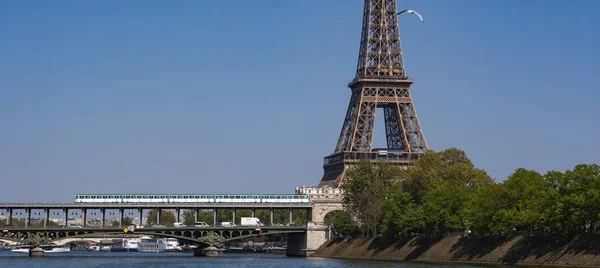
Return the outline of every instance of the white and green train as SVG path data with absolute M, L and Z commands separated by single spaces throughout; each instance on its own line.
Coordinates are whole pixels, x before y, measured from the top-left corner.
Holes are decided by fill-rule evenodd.
M 310 203 L 309 195 L 281 194 L 240 195 L 236 194 L 232 195 L 228 194 L 78 194 L 75 198 L 74 203 Z

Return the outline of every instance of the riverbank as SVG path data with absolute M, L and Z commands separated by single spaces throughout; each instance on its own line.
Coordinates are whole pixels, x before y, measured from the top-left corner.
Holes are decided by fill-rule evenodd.
M 346 241 L 340 239 L 327 242 L 311 256 L 316 257 L 354 259 L 385 260 L 435 262 L 457 262 L 536 265 L 594 266 L 600 266 L 600 236 L 580 236 L 570 241 L 560 242 L 555 239 L 544 237 L 523 237 L 503 238 L 489 237 L 483 238 L 459 237 L 429 238 L 425 237 L 405 238 L 393 241 L 377 239 L 354 239 Z

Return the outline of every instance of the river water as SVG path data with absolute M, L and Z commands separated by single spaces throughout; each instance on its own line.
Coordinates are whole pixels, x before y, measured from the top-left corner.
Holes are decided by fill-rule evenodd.
M 282 254 L 243 254 L 223 253 L 219 257 L 211 258 L 193 257 L 191 253 L 160 253 L 96 252 L 76 251 L 65 253 L 52 253 L 43 258 L 31 258 L 23 253 L 13 253 L 4 250 L 0 254 L 0 267 L 28 267 L 32 268 L 83 267 L 107 268 L 116 267 L 122 268 L 129 267 L 149 268 L 156 267 L 247 267 L 276 268 L 283 267 L 287 268 L 314 267 L 334 268 L 339 267 L 376 267 L 429 268 L 439 267 L 460 268 L 490 267 L 492 266 L 453 264 L 435 264 L 408 262 L 371 261 L 316 258 L 289 258 Z

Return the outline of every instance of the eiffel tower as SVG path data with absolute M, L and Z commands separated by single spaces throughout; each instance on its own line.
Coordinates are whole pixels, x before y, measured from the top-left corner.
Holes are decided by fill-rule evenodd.
M 410 92 L 410 86 L 413 82 L 406 74 L 403 60 L 396 7 L 396 0 L 365 0 L 361 39 L 356 75 L 354 79 L 348 85 L 352 93 L 343 125 L 335 150 L 332 154 L 324 158 L 324 174 L 319 186 L 339 187 L 343 182 L 346 171 L 360 160 L 365 159 L 372 161 L 385 161 L 398 166 L 408 167 L 411 161 L 417 159 L 427 150 L 428 146 L 419 122 L 414 104 Z M 385 149 L 372 149 L 377 108 L 382 108 L 384 117 L 387 145 Z

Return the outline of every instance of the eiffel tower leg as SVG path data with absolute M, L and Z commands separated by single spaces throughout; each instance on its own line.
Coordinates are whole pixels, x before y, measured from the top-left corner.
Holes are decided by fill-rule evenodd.
M 335 152 L 340 152 L 344 151 L 349 150 L 349 146 L 352 133 L 354 133 L 354 129 L 356 120 L 356 115 L 358 107 L 358 101 L 360 97 L 361 92 L 357 91 L 352 94 L 351 99 L 349 103 L 346 115 L 344 122 L 338 141 Z
M 356 151 L 369 152 L 372 147 L 373 138 L 374 134 L 374 126 L 376 114 L 377 102 L 373 101 L 365 101 L 366 97 L 374 97 L 377 93 L 377 89 L 362 89 L 362 95 L 357 116 L 356 123 L 355 131 L 352 140 L 351 151 Z
M 399 105 L 401 113 L 402 121 L 403 122 L 407 137 L 409 143 L 408 146 L 410 152 L 424 152 L 427 148 L 427 144 L 418 120 L 414 106 L 412 103 L 401 103 Z

